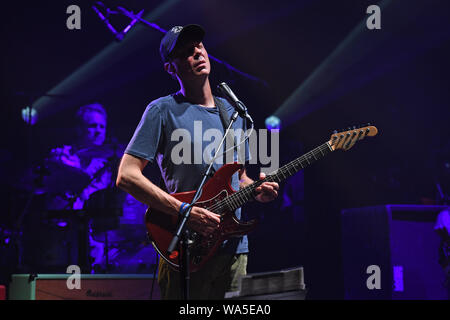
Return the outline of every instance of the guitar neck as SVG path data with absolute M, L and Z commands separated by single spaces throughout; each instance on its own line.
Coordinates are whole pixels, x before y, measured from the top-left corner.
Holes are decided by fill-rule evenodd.
M 256 196 L 255 189 L 264 182 L 280 182 L 284 180 L 310 165 L 316 161 L 322 158 L 329 153 L 333 151 L 328 142 L 327 142 L 286 164 L 273 173 L 266 176 L 264 179 L 256 181 L 225 198 L 221 202 L 220 207 L 228 210 L 233 211 L 242 206 Z

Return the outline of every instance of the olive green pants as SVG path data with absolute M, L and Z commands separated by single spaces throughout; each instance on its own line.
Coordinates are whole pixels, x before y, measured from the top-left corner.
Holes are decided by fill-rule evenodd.
M 247 274 L 246 273 L 248 254 L 240 254 L 236 255 L 224 254 L 218 254 L 212 258 L 198 271 L 190 274 L 189 291 L 189 299 L 196 300 L 208 300 L 206 299 L 216 300 L 223 299 L 226 291 L 238 291 L 239 278 Z M 158 283 L 160 287 L 161 295 L 161 299 L 166 300 L 178 300 L 183 298 L 183 294 L 180 279 L 180 273 L 174 270 L 162 259 L 160 258 L 158 278 Z

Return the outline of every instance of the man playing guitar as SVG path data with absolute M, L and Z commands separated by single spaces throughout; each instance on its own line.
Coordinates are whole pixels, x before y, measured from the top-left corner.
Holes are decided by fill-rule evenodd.
M 230 117 L 234 110 L 226 100 L 212 96 L 209 77 L 211 67 L 207 52 L 202 42 L 205 32 L 199 25 L 188 25 L 183 27 L 177 26 L 168 31 L 161 41 L 160 52 L 166 72 L 179 82 L 180 89 L 177 93 L 154 100 L 148 106 L 125 152 L 120 165 L 116 185 L 121 188 L 146 205 L 172 217 L 177 217 L 182 209 L 183 202 L 164 191 L 145 177 L 142 172 L 146 165 L 156 159 L 160 168 L 167 190 L 171 193 L 176 193 L 193 190 L 198 187 L 202 176 L 208 165 L 202 158 L 202 163 L 176 163 L 172 160 L 174 143 L 172 133 L 181 128 L 189 131 L 194 139 L 190 142 L 193 154 L 200 151 L 195 149 L 194 123 L 201 121 L 203 131 L 212 128 L 223 130 L 218 108 L 218 103 L 224 104 Z M 225 292 L 237 290 L 238 278 L 246 274 L 248 249 L 247 238 L 245 235 L 224 242 L 211 259 L 199 270 L 190 274 L 190 299 L 223 299 Z M 219 228 L 222 216 L 199 206 L 194 206 L 191 211 L 188 223 L 189 228 L 204 237 L 209 237 Z M 179 273 L 161 258 L 159 268 L 158 281 L 163 299 L 182 299 Z M 277 182 L 264 181 L 255 190 L 256 194 L 255 199 L 260 202 L 269 202 L 277 197 L 279 187 Z M 253 183 L 243 167 L 231 178 L 231 186 L 235 189 L 243 188 Z M 241 118 L 234 123 L 236 129 L 244 127 Z M 236 218 L 240 218 L 240 207 L 235 212 Z M 221 167 L 214 163 L 215 171 Z M 202 155 L 205 147 L 202 143 Z M 259 178 L 264 179 L 264 173 Z

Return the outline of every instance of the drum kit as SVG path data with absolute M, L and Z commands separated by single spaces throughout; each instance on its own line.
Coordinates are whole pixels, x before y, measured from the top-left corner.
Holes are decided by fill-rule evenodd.
M 127 195 L 115 187 L 112 173 L 109 185 L 92 193 L 81 209 L 74 210 L 75 199 L 95 180 L 108 171 L 115 174 L 121 155 L 116 145 L 105 145 L 76 150 L 76 155 L 81 159 L 90 159 L 99 158 L 106 159 L 104 166 L 91 176 L 81 169 L 63 163 L 57 159 L 46 159 L 39 164 L 27 169 L 16 182 L 15 188 L 21 195 L 21 209 L 15 223 L 19 252 L 19 271 L 41 273 L 50 272 L 66 272 L 67 267 L 74 264 L 80 266 L 83 273 L 152 273 L 156 267 L 156 254 L 146 238 L 145 227 L 142 220 L 133 224 L 122 224 L 124 205 Z M 144 215 L 145 208 L 140 207 L 140 209 Z M 55 199 L 58 204 L 54 207 Z

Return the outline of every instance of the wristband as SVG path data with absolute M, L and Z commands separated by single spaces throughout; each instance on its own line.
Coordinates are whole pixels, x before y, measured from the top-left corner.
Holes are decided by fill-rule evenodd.
M 189 205 L 188 203 L 184 202 L 180 205 L 179 213 L 181 214 L 185 214 L 184 213 L 186 209 Z

